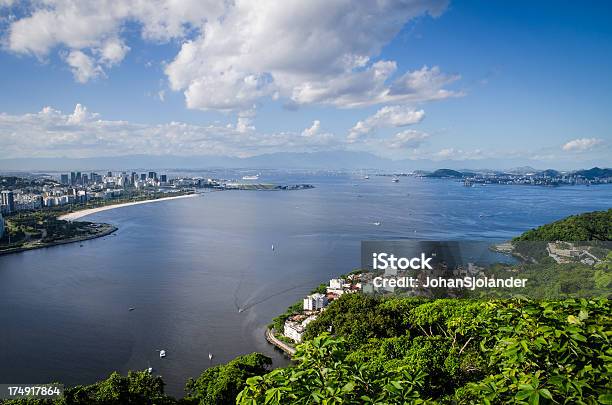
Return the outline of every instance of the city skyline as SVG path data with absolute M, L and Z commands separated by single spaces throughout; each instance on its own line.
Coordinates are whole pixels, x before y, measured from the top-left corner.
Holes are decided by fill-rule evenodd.
M 127 155 L 245 157 L 281 152 L 356 151 L 396 160 L 455 162 L 454 167 L 504 167 L 527 164 L 540 168 L 576 169 L 596 166 L 610 167 L 610 103 L 612 55 L 612 31 L 609 26 L 610 5 L 597 3 L 583 9 L 571 4 L 519 3 L 504 5 L 437 1 L 360 3 L 339 2 L 293 2 L 280 9 L 272 2 L 223 4 L 216 2 L 174 5 L 161 1 L 157 5 L 128 7 L 123 1 L 108 1 L 105 7 L 89 2 L 56 1 L 45 3 L 4 1 L 0 3 L 1 63 L 5 72 L 0 79 L 4 94 L 0 102 L 0 159 L 123 156 Z

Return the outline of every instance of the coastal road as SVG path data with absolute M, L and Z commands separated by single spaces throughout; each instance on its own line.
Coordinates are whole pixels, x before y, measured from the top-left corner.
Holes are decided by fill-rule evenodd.
M 266 329 L 266 339 L 272 344 L 282 350 L 287 354 L 292 357 L 295 354 L 296 350 L 285 343 L 276 338 L 273 333 L 271 329 Z

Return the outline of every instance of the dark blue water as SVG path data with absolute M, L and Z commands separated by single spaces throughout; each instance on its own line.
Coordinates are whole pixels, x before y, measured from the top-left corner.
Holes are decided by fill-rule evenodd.
M 273 356 L 278 365 L 285 360 L 264 341 L 263 332 L 270 320 L 318 284 L 360 265 L 360 240 L 409 238 L 435 240 L 507 239 L 536 226 L 579 212 L 610 208 L 612 199 L 612 186 L 543 188 L 526 186 L 492 186 L 465 188 L 461 183 L 447 180 L 404 178 L 394 184 L 389 177 L 372 177 L 368 181 L 346 175 L 280 175 L 260 179 L 291 183 L 313 183 L 317 188 L 309 190 L 268 192 L 232 191 L 210 193 L 200 197 L 115 209 L 90 216 L 88 220 L 115 223 L 120 229 L 115 235 L 79 243 L 0 257 L 0 383 L 30 383 L 61 381 L 68 384 L 89 383 L 104 378 L 113 370 L 143 369 L 150 366 L 167 381 L 169 393 L 181 396 L 185 380 L 209 366 L 208 353 L 214 353 L 213 364 L 230 360 L 238 355 L 258 351 Z M 168 356 L 160 361 L 156 349 L 167 349 Z

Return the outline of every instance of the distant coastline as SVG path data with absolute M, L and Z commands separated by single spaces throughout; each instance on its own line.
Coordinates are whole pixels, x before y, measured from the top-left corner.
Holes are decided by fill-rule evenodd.
M 185 194 L 177 196 L 165 197 L 154 199 L 139 201 L 108 205 L 100 207 L 88 209 L 81 210 L 62 215 L 57 218 L 60 220 L 73 221 L 96 213 L 108 210 L 129 206 L 170 200 L 183 198 L 194 197 L 198 196 L 198 194 Z

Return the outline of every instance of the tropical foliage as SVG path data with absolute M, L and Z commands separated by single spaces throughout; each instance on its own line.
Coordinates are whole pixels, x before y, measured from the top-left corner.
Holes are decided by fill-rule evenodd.
M 183 401 L 184 403 L 193 404 L 211 405 L 233 403 L 238 393 L 244 388 L 247 378 L 266 373 L 271 363 L 270 358 L 258 353 L 252 353 L 252 354 L 241 356 L 224 365 L 220 365 L 212 367 L 204 371 L 198 378 L 189 380 L 186 385 L 187 395 Z
M 376 320 L 376 326 L 333 336 L 325 332 L 305 342 L 296 354 L 297 367 L 278 369 L 268 374 L 249 378 L 246 387 L 238 397 L 238 403 L 245 404 L 323 403 L 419 403 L 423 401 L 445 403 L 605 403 L 612 388 L 611 306 L 607 299 L 534 302 L 525 300 L 484 301 L 458 300 L 421 301 L 407 298 L 380 298 L 375 306 L 367 296 L 345 296 L 337 302 L 344 308 L 369 305 L 364 321 Z M 350 323 L 346 324 L 346 318 L 336 319 L 332 304 L 329 310 L 311 325 L 313 332 L 331 327 L 333 331 L 350 331 Z M 384 337 L 370 337 L 370 332 L 385 325 L 389 327 Z
M 571 216 L 561 220 L 548 224 L 539 227 L 526 232 L 513 240 L 518 241 L 589 241 L 593 240 L 608 241 L 612 241 L 612 208 L 605 211 L 597 211 Z

